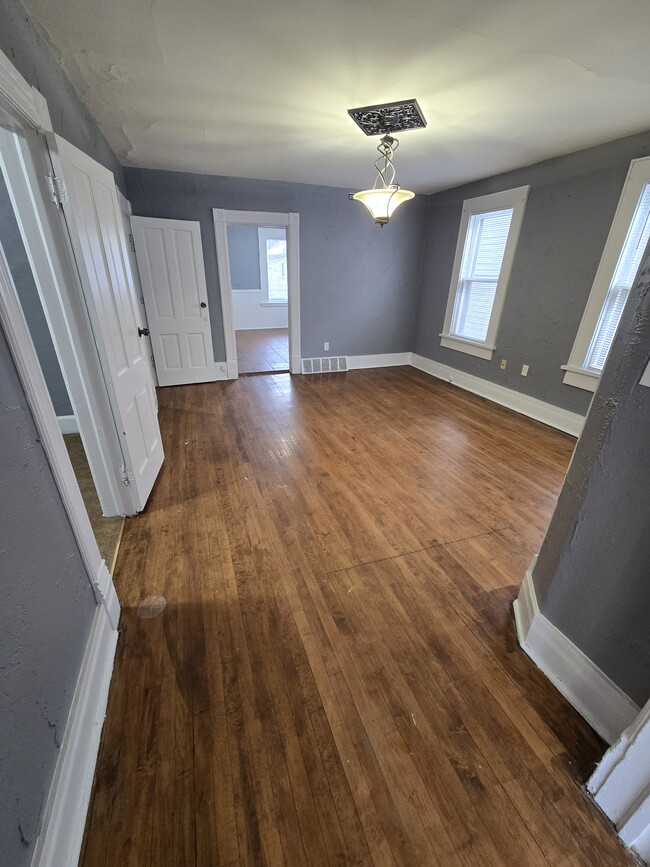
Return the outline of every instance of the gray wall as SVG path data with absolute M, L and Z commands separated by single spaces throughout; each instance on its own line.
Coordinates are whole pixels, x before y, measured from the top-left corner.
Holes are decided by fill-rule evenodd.
M 561 365 L 567 363 L 604 246 L 631 159 L 650 155 L 650 131 L 430 196 L 424 262 L 414 352 L 560 407 L 585 414 L 592 394 L 563 383 Z M 465 199 L 530 184 L 530 190 L 514 261 L 493 359 L 488 361 L 441 347 L 439 335 L 442 330 L 463 203 Z M 524 363 L 531 367 L 527 379 L 519 374 Z M 499 370 L 502 357 L 509 361 L 506 371 Z
M 12 359 L 0 329 L 0 525 L 2 529 L 0 556 L 0 739 L 0 864 L 15 867 L 27 867 L 30 863 L 96 606 L 95 598 Z
M 261 290 L 261 282 L 259 256 L 258 227 L 252 226 L 228 226 L 227 230 L 228 248 L 230 267 L 231 284 L 234 291 L 241 290 Z
M 0 47 L 27 81 L 41 92 L 47 101 L 54 131 L 66 139 L 112 171 L 119 187 L 124 191 L 124 180 L 121 166 L 106 140 L 55 58 L 43 36 L 38 32 L 21 3 L 16 0 L 3 0 L 0 4 Z
M 32 273 L 3 177 L 0 170 L 0 243 L 3 247 L 30 330 L 53 404 L 57 415 L 72 415 L 73 411 L 35 282 Z
M 650 388 L 637 384 L 650 358 L 650 257 L 646 258 L 639 282 L 630 297 L 570 467 L 532 577 L 542 612 L 627 694 L 641 706 L 650 698 L 650 631 L 647 626 L 650 609 Z
M 300 213 L 301 305 L 301 348 L 303 357 L 323 356 L 323 341 L 330 341 L 330 354 L 367 354 L 409 351 L 412 346 L 421 263 L 426 197 L 421 196 L 403 206 L 384 230 L 373 223 L 364 207 L 348 199 L 348 189 L 133 168 L 125 168 L 127 191 L 135 215 L 200 221 L 216 361 L 225 359 L 225 354 L 218 287 L 212 208 L 290 212 Z

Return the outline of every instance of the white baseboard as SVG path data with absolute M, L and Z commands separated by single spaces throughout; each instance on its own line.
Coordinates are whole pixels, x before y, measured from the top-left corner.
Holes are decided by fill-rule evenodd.
M 215 381 L 228 380 L 227 363 L 224 361 L 215 361 L 214 363 Z
M 411 352 L 405 352 L 403 353 L 391 353 L 372 355 L 364 355 L 348 356 L 348 369 L 351 370 L 410 365 L 411 361 Z
M 568 638 L 539 611 L 530 567 L 526 574 L 519 596 L 514 606 L 518 637 L 522 648 L 572 705 L 597 732 L 611 745 L 639 714 L 639 707 Z
M 581 433 L 585 417 L 489 381 L 416 354 L 411 352 L 411 365 L 422 371 L 451 383 L 529 417 L 577 437 Z
M 523 645 L 534 618 L 539 612 L 536 595 L 532 578 L 532 574 L 537 558 L 538 557 L 534 557 L 525 574 L 520 590 L 518 598 L 514 601 L 513 606 L 517 634 L 519 642 Z
M 76 417 L 73 415 L 67 415 L 65 416 L 57 416 L 57 420 L 62 434 L 72 434 L 79 433 L 78 423 Z
M 72 867 L 77 864 L 81 848 L 110 684 L 118 635 L 112 627 L 103 605 L 98 605 L 77 684 L 63 741 L 46 805 L 42 827 L 34 852 L 32 867 Z

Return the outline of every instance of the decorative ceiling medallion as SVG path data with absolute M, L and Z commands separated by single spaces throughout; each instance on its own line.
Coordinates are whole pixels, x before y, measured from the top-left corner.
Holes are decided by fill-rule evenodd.
M 426 123 L 416 99 L 409 100 L 378 105 L 362 107 L 348 110 L 348 113 L 366 135 L 381 135 L 425 127 Z

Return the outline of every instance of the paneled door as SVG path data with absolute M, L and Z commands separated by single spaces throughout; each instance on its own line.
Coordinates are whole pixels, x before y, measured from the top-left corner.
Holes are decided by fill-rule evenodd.
M 131 221 L 158 381 L 161 386 L 179 385 L 211 381 L 216 379 L 201 238 L 199 222 L 132 216 Z
M 146 348 L 126 245 L 126 239 L 113 175 L 110 171 L 57 135 L 56 146 L 66 188 L 63 206 L 80 272 L 90 316 L 108 384 L 113 397 L 114 412 L 125 461 L 125 481 L 132 486 L 135 509 L 139 511 L 144 507 L 162 464 L 164 456 L 153 385 L 146 355 Z

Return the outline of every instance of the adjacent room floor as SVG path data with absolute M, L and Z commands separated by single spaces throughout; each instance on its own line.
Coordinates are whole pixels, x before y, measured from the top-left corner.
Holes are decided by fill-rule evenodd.
M 277 329 L 255 329 L 239 330 L 235 332 L 239 373 L 289 371 L 288 328 L 279 328 Z
M 190 867 L 224 865 L 435 865 L 439 867 L 633 864 L 612 831 L 580 788 L 604 750 L 604 744 L 517 647 L 510 610 L 526 567 L 539 547 L 572 452 L 574 439 L 407 367 L 319 376 L 274 375 L 160 390 L 160 405 L 166 460 L 145 513 L 127 521 L 114 579 L 123 607 L 119 644 L 81 862 L 85 866 Z
M 64 440 L 80 489 L 98 547 L 102 556 L 111 572 L 113 571 L 125 519 L 121 517 L 104 518 L 80 434 L 65 434 Z

